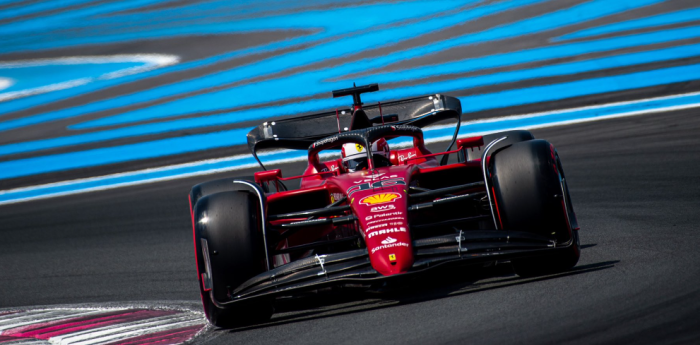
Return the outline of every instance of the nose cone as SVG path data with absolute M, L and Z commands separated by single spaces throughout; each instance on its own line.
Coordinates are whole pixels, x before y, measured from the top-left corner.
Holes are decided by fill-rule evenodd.
M 353 206 L 360 222 L 372 265 L 380 274 L 387 276 L 407 272 L 412 266 L 414 261 L 411 237 L 408 229 L 406 200 L 407 196 L 403 188 L 384 189 L 380 192 L 374 191 L 367 193 L 363 193 L 355 197 Z
M 373 268 L 383 275 L 388 276 L 407 272 L 413 266 L 413 255 L 411 243 L 405 238 L 397 239 L 405 236 L 393 236 L 389 235 L 377 245 L 372 247 L 368 246 L 371 261 Z

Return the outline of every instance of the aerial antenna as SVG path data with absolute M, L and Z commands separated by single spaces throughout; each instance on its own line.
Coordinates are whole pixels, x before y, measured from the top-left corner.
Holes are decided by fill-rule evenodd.
M 338 130 L 338 131 L 340 135 L 341 131 L 339 120 L 339 116 L 338 109 L 336 109 L 336 115 Z
M 384 125 L 385 124 L 383 115 L 381 105 L 381 104 L 378 100 L 378 105 L 380 113 L 381 121 L 382 119 L 382 125 Z

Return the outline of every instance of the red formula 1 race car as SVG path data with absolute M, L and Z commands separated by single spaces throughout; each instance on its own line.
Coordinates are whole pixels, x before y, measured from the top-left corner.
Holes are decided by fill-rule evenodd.
M 434 95 L 362 107 L 360 93 L 378 91 L 378 85 L 373 84 L 333 92 L 334 97 L 353 95 L 354 103 L 351 109 L 263 123 L 248 134 L 248 142 L 253 155 L 264 169 L 251 177 L 227 178 L 198 184 L 189 192 L 199 282 L 206 316 L 216 326 L 229 327 L 244 323 L 263 322 L 272 316 L 274 299 L 333 286 L 374 286 L 418 275 L 435 267 L 459 264 L 481 265 L 509 261 L 518 275 L 529 276 L 567 270 L 577 263 L 580 253 L 576 221 L 560 159 L 552 144 L 535 138 L 528 131 L 511 131 L 457 140 L 462 111 L 459 100 L 445 95 Z M 308 165 L 302 176 L 284 177 L 280 170 L 266 170 L 256 154 L 260 148 L 308 149 Z M 426 148 L 421 127 L 455 118 L 458 126 L 446 152 L 432 153 Z M 288 190 L 284 183 L 295 178 L 299 183 L 299 189 Z

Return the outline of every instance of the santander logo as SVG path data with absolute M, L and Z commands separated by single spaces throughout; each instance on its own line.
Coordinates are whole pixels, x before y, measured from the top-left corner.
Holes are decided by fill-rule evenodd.
M 391 244 L 397 242 L 397 240 L 391 237 L 387 237 L 386 239 L 381 242 L 382 244 L 386 245 Z
M 380 212 L 392 210 L 396 209 L 397 208 L 393 205 L 386 205 L 382 206 L 376 206 L 371 208 L 370 211 L 373 212 Z

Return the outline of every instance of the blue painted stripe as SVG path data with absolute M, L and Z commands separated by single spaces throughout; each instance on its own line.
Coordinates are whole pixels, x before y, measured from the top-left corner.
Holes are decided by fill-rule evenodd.
M 675 47 L 646 52 L 634 53 L 583 61 L 501 73 L 460 79 L 450 82 L 443 82 L 431 85 L 423 86 L 417 91 L 412 88 L 401 88 L 397 93 L 391 94 L 393 90 L 386 91 L 381 97 L 387 97 L 388 92 L 392 98 L 405 97 L 427 89 L 444 90 L 451 88 L 467 88 L 546 77 L 575 74 L 602 69 L 654 62 L 700 55 L 700 44 Z M 298 112 L 299 108 L 306 109 L 313 108 L 318 109 L 329 108 L 345 101 L 328 99 L 311 101 L 279 107 L 264 108 L 241 112 L 236 115 L 221 117 L 225 121 L 217 121 L 210 118 L 196 118 L 160 123 L 142 125 L 84 134 L 4 145 L 0 146 L 0 156 L 5 155 L 29 152 L 46 149 L 111 140 L 121 138 L 162 133 L 177 130 L 190 129 L 225 124 L 227 120 L 243 121 Z M 500 101 L 487 105 L 494 108 L 502 107 Z
M 6 53 L 15 51 L 32 50 L 52 48 L 63 46 L 60 39 L 52 41 L 43 39 L 53 37 L 64 37 L 64 40 L 70 40 L 71 35 L 68 36 L 54 33 L 53 29 L 63 27 L 72 20 L 83 19 L 85 20 L 72 23 L 71 27 L 75 29 L 88 22 L 86 18 L 117 11 L 122 11 L 137 8 L 159 2 L 161 0 L 124 0 L 114 3 L 106 2 L 83 8 L 53 14 L 10 23 L 4 25 L 0 25 L 0 35 L 5 36 L 4 43 L 0 48 L 0 52 Z M 100 20 L 104 22 L 106 18 L 95 18 L 94 20 Z M 58 3 L 62 1 L 50 1 Z M 32 33 L 32 35 L 25 35 L 28 33 Z
M 151 158 L 243 144 L 245 140 L 245 133 L 250 129 L 238 129 L 227 131 L 166 139 L 128 145 L 8 161 L 0 163 L 0 179 L 4 179 L 72 169 L 87 167 Z M 553 85 L 541 86 L 517 90 L 510 90 L 492 94 L 460 97 L 465 112 L 481 110 L 495 103 L 505 106 L 536 103 L 557 99 L 625 90 L 630 89 L 700 79 L 700 65 L 689 65 L 617 76 L 598 78 Z
M 184 92 L 204 89 L 217 85 L 222 82 L 232 82 L 257 76 L 263 71 L 270 73 L 286 68 L 298 67 L 319 59 L 325 59 L 329 54 L 340 55 L 377 46 L 381 41 L 358 41 L 359 46 L 341 45 L 338 52 L 327 46 L 336 42 L 327 43 L 296 53 L 291 53 L 221 73 L 216 73 L 202 77 L 102 101 L 94 102 L 86 105 L 0 123 L 0 131 L 50 121 L 83 115 L 88 113 L 121 107 L 126 104 L 137 104 Z M 383 29 L 387 25 L 428 15 L 434 15 L 459 5 L 448 1 L 434 7 L 428 2 L 409 11 L 389 11 L 386 4 L 345 9 L 338 9 L 309 14 L 305 16 L 291 15 L 287 20 L 295 20 L 299 28 L 305 28 L 302 24 L 315 23 L 329 23 L 321 33 L 269 45 L 254 49 L 247 49 L 231 54 L 225 54 L 220 57 L 205 60 L 208 64 L 257 52 L 273 50 L 295 44 L 300 44 L 357 31 L 364 31 L 378 27 Z M 0 104 L 0 113 L 21 110 L 40 102 L 44 103 L 61 98 L 53 97 L 49 99 L 28 99 L 24 102 L 12 104 Z M 169 72 L 197 67 L 206 63 L 190 63 L 153 72 L 126 79 L 120 78 L 119 82 L 126 82 Z M 114 85 L 117 81 L 102 83 L 64 92 L 61 96 L 65 97 L 97 88 Z M 363 21 L 348 21 L 343 19 L 359 15 L 365 11 L 373 16 L 362 15 Z M 505 10 L 517 2 L 509 1 L 495 8 Z M 404 33 L 405 38 L 416 36 L 418 32 L 411 31 Z M 453 19 L 444 25 L 453 25 L 462 21 Z M 268 29 L 275 29 L 272 17 Z M 519 6 L 526 4 L 537 0 L 525 0 Z M 436 25 L 433 29 L 438 30 L 444 27 Z M 394 16 L 382 15 L 388 12 Z M 473 13 L 469 15 L 476 15 L 483 12 Z M 458 18 L 464 19 L 466 14 Z
M 42 198 L 143 183 L 155 182 L 159 180 L 170 179 L 254 167 L 255 163 L 251 156 L 243 155 L 237 157 L 184 164 L 174 166 L 72 181 L 6 191 L 0 191 L 0 204 L 4 204 L 37 198 Z M 531 128 L 546 125 L 562 124 L 577 120 L 592 120 L 634 112 L 645 112 L 683 105 L 700 107 L 700 94 L 690 94 L 676 97 L 669 97 L 618 104 L 605 105 L 592 109 L 574 109 L 533 116 L 524 116 L 512 118 L 500 118 L 473 124 L 465 123 L 462 128 L 461 135 L 466 136 L 478 133 L 500 131 L 519 128 Z M 263 154 L 265 161 L 279 163 L 305 159 L 305 151 L 285 151 L 284 152 Z M 437 128 L 432 130 L 426 130 L 426 138 L 449 138 L 454 128 Z
M 191 114 L 203 111 L 213 111 L 313 95 L 336 86 L 340 83 L 320 85 L 319 80 L 327 80 L 343 76 L 356 71 L 364 71 L 459 46 L 515 37 L 527 34 L 540 32 L 597 18 L 658 2 L 660 0 L 638 0 L 633 2 L 600 0 L 594 0 L 573 7 L 483 31 L 462 36 L 416 48 L 390 54 L 386 56 L 353 62 L 335 68 L 259 83 L 194 96 L 72 126 L 71 128 L 86 128 L 115 125 Z M 394 42 L 404 39 L 404 35 L 414 36 L 413 30 L 423 28 L 417 27 L 381 30 L 370 34 L 357 36 L 261 62 L 240 70 L 231 71 L 218 74 L 219 80 L 231 82 L 258 75 L 263 71 L 279 71 L 294 67 L 299 63 L 307 64 L 337 56 L 346 52 L 360 51 L 376 45 L 376 42 Z M 190 86 L 180 83 L 169 88 L 177 90 L 168 94 L 170 96 L 190 91 Z M 303 89 L 289 87 L 289 85 L 306 85 Z M 195 88 L 199 90 L 213 85 L 207 84 Z M 162 97 L 166 94 L 158 94 L 158 98 Z M 267 90 L 277 90 L 272 93 Z
M 657 15 L 639 19 L 625 21 L 582 30 L 560 37 L 561 40 L 573 39 L 589 37 L 613 33 L 618 33 L 631 30 L 647 28 L 696 21 L 700 20 L 700 7 Z
M 27 5 L 25 5 L 0 11 L 0 19 L 5 19 L 28 15 L 46 11 L 59 9 L 92 1 L 93 0 L 62 0 L 58 1 L 44 1 Z
M 153 158 L 168 155 L 199 151 L 219 147 L 231 146 L 240 141 L 240 138 L 244 138 L 248 130 L 243 129 L 232 130 L 145 142 L 141 143 L 60 154 L 10 161 L 0 163 L 0 170 L 8 169 L 0 172 L 0 179 L 12 178 L 50 172 L 117 163 L 135 160 Z
M 355 82 L 360 85 L 375 82 L 381 84 L 439 76 L 478 71 L 479 70 L 512 66 L 519 64 L 538 62 L 554 59 L 583 56 L 581 55 L 602 52 L 612 52 L 616 50 L 632 47 L 642 47 L 655 44 L 694 38 L 700 37 L 700 25 L 686 28 L 673 29 L 634 35 L 558 45 L 467 59 L 403 70 L 374 74 L 360 78 L 344 78 L 340 79 Z
M 117 79 L 103 80 L 99 80 L 87 85 L 41 95 L 10 101 L 0 103 L 0 115 L 11 113 L 17 111 L 29 109 L 38 105 L 42 105 L 90 92 L 113 86 L 119 84 L 132 82 L 138 80 L 200 67 L 205 66 L 250 54 L 276 50 L 294 44 L 292 40 L 282 40 L 230 52 L 202 59 L 179 64 L 138 74 L 121 77 Z M 72 113 L 78 108 L 71 108 L 55 113 L 42 114 L 21 119 L 10 128 L 17 128 L 33 124 L 81 115 Z M 0 127 L 0 131 L 4 130 Z
M 0 63 L 0 76 L 11 78 L 18 81 L 9 88 L 3 89 L 1 93 L 24 90 L 87 77 L 98 78 L 102 75 L 108 73 L 129 68 L 137 67 L 147 65 L 143 62 L 112 62 L 84 64 L 61 64 L 50 61 L 43 65 L 31 66 L 3 67 Z
M 168 12 L 160 13 L 158 18 L 139 13 L 133 13 L 126 15 L 115 15 L 102 18 L 87 18 L 84 23 L 76 23 L 75 28 L 109 25 L 119 29 L 100 35 L 59 36 L 57 41 L 45 41 L 57 35 L 50 31 L 44 34 L 38 33 L 36 38 L 28 41 L 13 37 L 8 37 L 8 43 L 12 44 L 12 50 L 42 49 L 90 44 L 103 44 L 140 39 L 195 35 L 253 32 L 266 30 L 323 29 L 326 35 L 334 35 L 353 32 L 363 28 L 368 29 L 373 26 L 390 24 L 398 17 L 407 18 L 432 15 L 460 7 L 464 4 L 455 1 L 441 0 L 429 2 L 377 3 L 332 8 L 322 11 L 308 11 L 297 13 L 287 13 L 278 15 L 270 14 L 256 18 L 241 18 L 237 20 L 230 20 L 229 16 L 237 14 L 235 8 L 224 7 L 205 16 L 199 11 L 206 3 L 197 5 L 197 10 L 191 14 L 181 11 L 174 11 L 168 16 Z M 8 35 L 26 31 L 34 31 L 37 27 L 56 26 L 62 23 L 50 17 L 42 22 L 25 21 L 15 26 L 0 26 L 0 35 Z M 93 11 L 108 12 L 119 10 L 120 4 L 95 6 Z M 93 14 L 73 11 L 68 15 L 85 17 Z M 125 30 L 124 22 L 128 22 L 129 30 Z M 0 51 L 11 48 L 0 47 Z M 400 10 L 395 9 L 400 5 Z
M 71 129 L 82 129 L 136 122 L 146 119 L 164 118 L 176 115 L 184 115 L 201 111 L 213 111 L 225 108 L 256 105 L 268 102 L 287 100 L 301 94 L 312 95 L 347 86 L 348 82 L 340 81 L 319 83 L 326 71 L 306 73 L 299 75 L 251 84 L 224 91 L 191 97 L 151 107 L 140 109 L 122 114 L 95 120 L 72 126 Z M 673 54 L 686 57 L 699 54 L 697 49 L 689 51 L 690 55 L 685 55 L 682 49 L 672 49 L 672 54 L 641 53 L 633 55 L 628 59 L 613 57 L 538 68 L 520 71 L 507 72 L 475 77 L 462 78 L 388 90 L 368 95 L 362 98 L 369 102 L 385 99 L 397 99 L 434 92 L 447 92 L 525 79 L 572 74 L 600 69 L 620 67 L 642 63 L 674 58 Z M 317 109 L 297 107 L 296 112 L 313 111 Z M 304 91 L 287 87 L 290 85 L 304 85 Z M 283 112 L 274 112 L 265 116 L 281 115 Z M 279 90 L 273 93 L 266 93 L 261 90 Z M 241 117 L 240 121 L 249 118 Z M 497 101 L 494 107 L 499 107 Z

